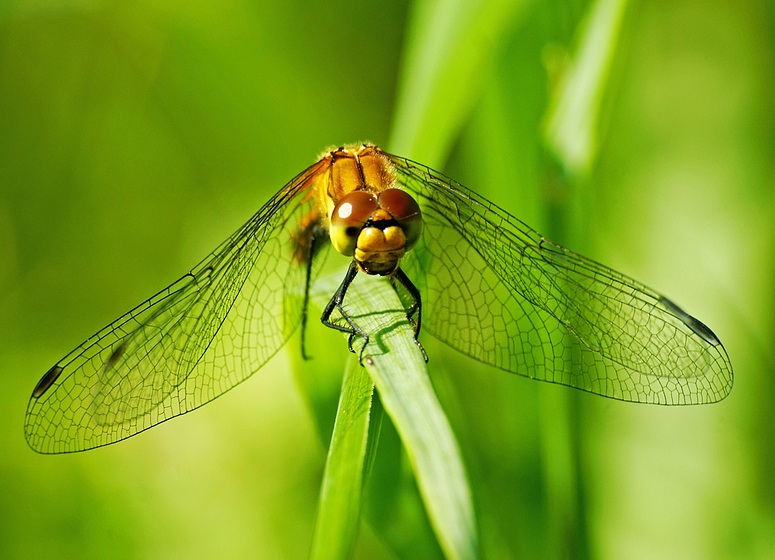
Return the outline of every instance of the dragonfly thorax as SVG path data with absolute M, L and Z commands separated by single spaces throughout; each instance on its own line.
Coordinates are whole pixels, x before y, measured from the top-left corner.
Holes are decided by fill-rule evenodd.
M 394 166 L 384 153 L 374 145 L 368 144 L 330 149 L 320 160 L 324 165 L 319 174 L 315 179 L 318 204 L 321 214 L 327 218 L 331 216 L 335 205 L 346 195 L 353 192 L 364 191 L 378 194 L 396 186 L 396 180 Z

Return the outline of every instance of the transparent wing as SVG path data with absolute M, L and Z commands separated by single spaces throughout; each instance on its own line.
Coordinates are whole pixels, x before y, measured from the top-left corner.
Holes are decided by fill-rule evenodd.
M 26 439 L 34 450 L 45 453 L 81 451 L 119 441 L 208 402 L 245 380 L 280 349 L 299 323 L 309 254 L 304 252 L 303 218 L 315 212 L 310 184 L 320 166 L 320 161 L 292 180 L 235 233 L 188 274 L 94 335 L 52 367 L 38 384 L 29 403 L 25 423 Z
M 423 299 L 423 328 L 456 349 L 480 361 L 523 376 L 566 385 L 616 399 L 646 403 L 669 404 L 713 403 L 722 399 L 730 392 L 734 375 L 725 349 L 710 329 L 663 296 L 632 279 L 551 242 L 508 213 L 445 176 L 426 167 L 392 155 L 399 183 L 416 197 L 422 208 L 424 229 L 421 243 L 402 260 L 402 268 L 419 288 Z

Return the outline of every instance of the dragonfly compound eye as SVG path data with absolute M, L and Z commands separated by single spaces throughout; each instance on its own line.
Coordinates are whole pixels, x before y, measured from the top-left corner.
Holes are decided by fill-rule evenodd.
M 406 250 L 413 248 L 419 240 L 422 232 L 422 221 L 420 207 L 411 195 L 399 189 L 389 188 L 379 194 L 379 206 L 384 209 L 396 220 L 403 231 L 406 238 Z
M 338 252 L 347 256 L 353 256 L 355 251 L 359 234 L 373 213 L 378 207 L 378 200 L 376 195 L 363 191 L 355 191 L 344 196 L 335 206 L 331 216 L 329 233 L 331 241 Z

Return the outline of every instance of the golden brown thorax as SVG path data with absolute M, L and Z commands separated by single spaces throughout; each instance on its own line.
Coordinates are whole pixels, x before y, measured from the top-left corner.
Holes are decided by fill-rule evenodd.
M 390 161 L 378 147 L 372 144 L 359 144 L 330 150 L 321 158 L 327 161 L 327 166 L 317 179 L 317 190 L 318 204 L 324 220 L 328 221 L 335 205 L 342 197 L 351 192 L 361 190 L 377 194 L 395 185 L 395 172 Z
M 362 144 L 330 150 L 324 154 L 319 163 L 321 167 L 315 178 L 315 188 L 320 216 L 331 237 L 332 242 L 339 252 L 352 257 L 360 269 L 367 274 L 380 275 L 391 275 L 395 273 L 405 252 L 417 243 L 421 229 L 420 209 L 411 196 L 396 188 L 396 174 L 392 162 L 378 147 L 371 144 Z M 408 239 L 406 227 L 411 234 Z

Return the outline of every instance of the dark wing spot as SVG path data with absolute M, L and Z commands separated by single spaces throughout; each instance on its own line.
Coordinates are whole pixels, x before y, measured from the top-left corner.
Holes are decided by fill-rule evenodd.
M 63 368 L 57 365 L 55 365 L 42 377 L 33 390 L 32 397 L 37 398 L 41 397 L 55 382 L 63 370 Z
M 114 365 L 121 356 L 125 350 L 126 346 L 125 342 L 122 342 L 113 352 L 106 362 L 104 366 L 104 370 L 107 371 Z
M 696 334 L 713 346 L 719 346 L 721 343 L 717 336 L 703 323 L 687 313 L 670 300 L 662 296 L 659 301 L 664 307 L 678 318 Z

